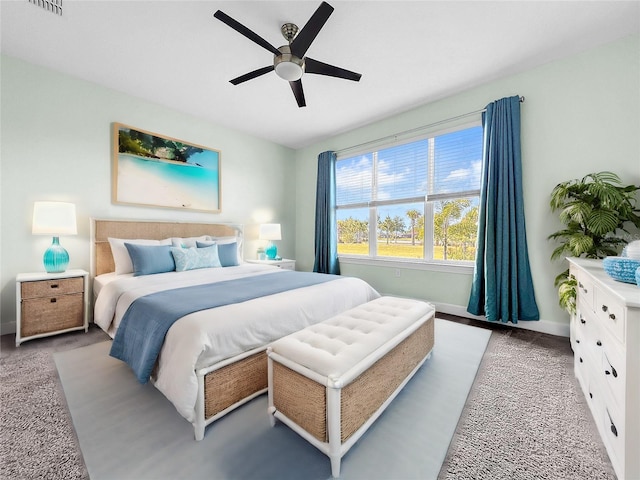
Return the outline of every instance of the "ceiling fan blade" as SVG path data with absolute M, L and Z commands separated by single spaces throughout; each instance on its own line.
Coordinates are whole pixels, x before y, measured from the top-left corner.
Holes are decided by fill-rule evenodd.
M 274 66 L 272 65 L 270 66 L 264 67 L 253 71 L 238 77 L 231 80 L 230 81 L 233 85 L 237 85 L 244 82 L 255 78 L 270 72 L 274 70 Z
M 227 15 L 219 10 L 215 12 L 214 17 L 218 19 L 232 28 L 247 38 L 271 52 L 275 55 L 280 55 L 280 52 L 272 45 L 264 39 L 237 21 Z
M 322 2 L 322 3 L 307 22 L 291 43 L 290 47 L 293 54 L 302 59 L 313 41 L 332 13 L 334 8 L 326 2 Z
M 336 66 L 331 65 L 306 57 L 305 60 L 305 73 L 317 74 L 322 75 L 335 77 L 355 81 L 359 81 L 362 75 Z
M 305 107 L 306 105 L 301 79 L 296 81 L 290 81 L 289 83 L 290 85 L 299 107 Z

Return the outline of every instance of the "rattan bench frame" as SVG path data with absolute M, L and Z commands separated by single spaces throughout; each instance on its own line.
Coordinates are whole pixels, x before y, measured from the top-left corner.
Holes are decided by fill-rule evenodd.
M 276 419 L 282 421 L 330 458 L 333 478 L 339 477 L 341 459 L 382 413 L 423 364 L 431 355 L 434 343 L 434 310 L 394 337 L 343 375 L 337 381 L 319 374 L 280 355 L 268 348 L 268 385 L 270 422 L 274 425 Z

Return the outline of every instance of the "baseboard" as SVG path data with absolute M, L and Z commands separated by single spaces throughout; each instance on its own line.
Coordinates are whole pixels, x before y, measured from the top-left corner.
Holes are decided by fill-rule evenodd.
M 569 324 L 554 322 L 546 320 L 540 320 L 538 321 L 521 321 L 516 324 L 510 322 L 502 325 L 506 325 L 511 327 L 540 332 L 558 336 L 569 337 Z M 473 315 L 466 311 L 466 308 L 458 305 L 447 304 L 434 302 L 430 302 L 436 307 L 436 311 L 444 313 L 477 320 L 489 322 L 486 317 Z

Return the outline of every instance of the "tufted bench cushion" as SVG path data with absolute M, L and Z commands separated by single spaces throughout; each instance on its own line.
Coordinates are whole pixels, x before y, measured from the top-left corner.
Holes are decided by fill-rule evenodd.
M 273 422 L 279 418 L 331 458 L 333 477 L 339 476 L 340 459 L 381 413 L 429 356 L 434 344 L 434 307 L 426 302 L 398 297 L 381 297 L 278 340 L 268 348 L 269 364 L 269 408 Z

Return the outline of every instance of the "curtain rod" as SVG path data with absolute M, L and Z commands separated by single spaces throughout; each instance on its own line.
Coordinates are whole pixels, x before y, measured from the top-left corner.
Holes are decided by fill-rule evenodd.
M 403 131 L 384 137 L 348 147 L 335 151 L 336 154 L 340 154 L 350 150 L 358 149 L 372 144 L 376 144 L 388 140 L 396 139 L 398 136 L 402 136 L 419 132 L 428 128 L 429 128 L 470 116 L 486 112 L 486 108 L 470 112 L 453 117 L 429 124 L 420 126 L 413 129 Z M 525 100 L 525 96 L 520 96 L 519 100 L 522 104 Z

